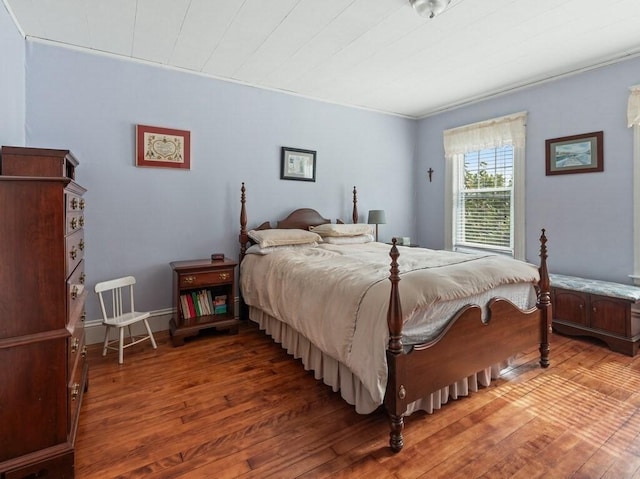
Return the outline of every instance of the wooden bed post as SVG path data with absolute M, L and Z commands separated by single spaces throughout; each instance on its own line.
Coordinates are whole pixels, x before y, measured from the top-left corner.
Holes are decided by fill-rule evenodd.
M 246 227 L 247 223 L 247 219 L 246 208 L 245 183 L 242 181 L 241 192 L 241 202 L 240 223 L 241 227 L 239 237 L 240 247 L 238 275 L 240 272 L 240 267 L 246 253 L 247 245 L 248 240 L 249 240 Z M 238 282 L 239 312 L 239 318 L 244 320 L 248 319 L 248 308 L 243 299 L 241 289 Z
M 547 240 L 545 233 L 545 229 L 542 229 L 540 239 L 540 265 L 539 269 L 540 279 L 538 295 L 537 307 L 541 312 L 542 317 L 541 326 L 541 340 L 539 349 L 540 355 L 540 366 L 546 369 L 549 365 L 550 344 L 549 339 L 551 331 L 552 309 L 550 295 L 550 283 L 547 266 L 547 250 L 546 246 Z
M 353 200 L 352 219 L 352 223 L 357 225 L 358 221 L 357 198 L 357 196 L 356 185 L 353 188 Z
M 398 370 L 403 367 L 398 360 L 403 352 L 402 336 L 403 320 L 398 284 L 400 280 L 398 262 L 399 252 L 396 245 L 397 240 L 394 236 L 392 240 L 392 247 L 389 254 L 391 258 L 390 278 L 391 286 L 390 297 L 387 318 L 389 333 L 389 341 L 387 354 L 389 375 L 386 401 L 390 424 L 390 447 L 393 452 L 399 452 L 404 445 L 402 432 L 404 427 L 404 421 L 403 414 L 405 409 L 403 405 L 406 394 L 405 387 L 402 380 L 403 371 Z

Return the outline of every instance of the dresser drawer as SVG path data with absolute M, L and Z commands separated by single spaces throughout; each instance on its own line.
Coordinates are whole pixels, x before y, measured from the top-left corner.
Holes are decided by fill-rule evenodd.
M 85 331 L 82 322 L 78 322 L 79 326 L 74 329 L 72 335 L 68 339 L 68 357 L 69 377 L 74 377 L 74 371 L 77 367 L 80 361 L 77 359 L 86 357 Z
M 67 192 L 65 196 L 66 204 L 66 212 L 82 212 L 85 208 L 85 200 L 79 195 L 73 193 Z
M 67 323 L 68 327 L 73 327 L 73 324 L 79 321 L 83 313 L 85 299 L 88 293 L 85 284 L 84 261 L 81 259 L 75 269 L 68 278 L 66 283 L 67 305 Z
M 65 234 L 69 234 L 75 231 L 83 228 L 84 224 L 84 214 L 81 212 L 73 212 L 71 213 L 67 213 L 66 218 L 66 229 Z
M 74 271 L 74 270 L 83 257 L 85 248 L 83 230 L 81 229 L 65 238 L 65 246 L 67 266 L 67 275 Z
M 233 281 L 234 269 L 230 268 L 231 269 L 224 269 L 186 274 L 180 275 L 179 282 L 179 288 L 194 288 L 214 284 L 226 284 Z
M 69 414 L 70 421 L 69 426 L 70 430 L 69 431 L 73 436 L 77 425 L 77 419 L 85 386 L 87 366 L 86 361 L 86 351 L 83 338 L 82 345 L 78 351 L 75 364 L 70 376 L 67 391 L 68 396 Z

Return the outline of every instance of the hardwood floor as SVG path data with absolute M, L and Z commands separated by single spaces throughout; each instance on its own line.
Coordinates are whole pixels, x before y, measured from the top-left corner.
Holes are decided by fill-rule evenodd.
M 406 420 L 404 449 L 397 455 L 389 451 L 387 416 L 380 410 L 367 416 L 359 415 L 351 407 L 254 326 L 246 323 L 237 335 L 205 335 L 174 349 L 166 334 L 157 334 L 158 350 L 153 350 L 148 343 L 126 349 L 124 364 L 119 366 L 115 352 L 102 359 L 98 344 L 89 348 L 90 382 L 82 404 L 76 451 L 76 478 L 364 478 L 566 478 L 640 478 L 640 355 L 634 358 L 615 353 L 598 344 L 554 335 L 549 370 L 537 366 L 537 350 L 521 355 L 504 375 L 489 387 L 448 404 L 431 416 L 419 412 Z

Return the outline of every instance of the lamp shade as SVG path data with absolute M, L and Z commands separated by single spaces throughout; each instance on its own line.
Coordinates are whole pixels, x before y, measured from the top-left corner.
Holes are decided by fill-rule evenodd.
M 369 210 L 368 215 L 368 224 L 386 224 L 386 215 L 384 210 Z

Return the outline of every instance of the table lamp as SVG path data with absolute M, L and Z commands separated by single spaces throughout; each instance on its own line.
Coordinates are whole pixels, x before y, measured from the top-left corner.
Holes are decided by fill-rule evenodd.
M 378 224 L 386 224 L 386 215 L 384 210 L 369 210 L 368 215 L 368 224 L 376 224 L 376 233 L 375 237 L 376 243 L 378 240 Z

